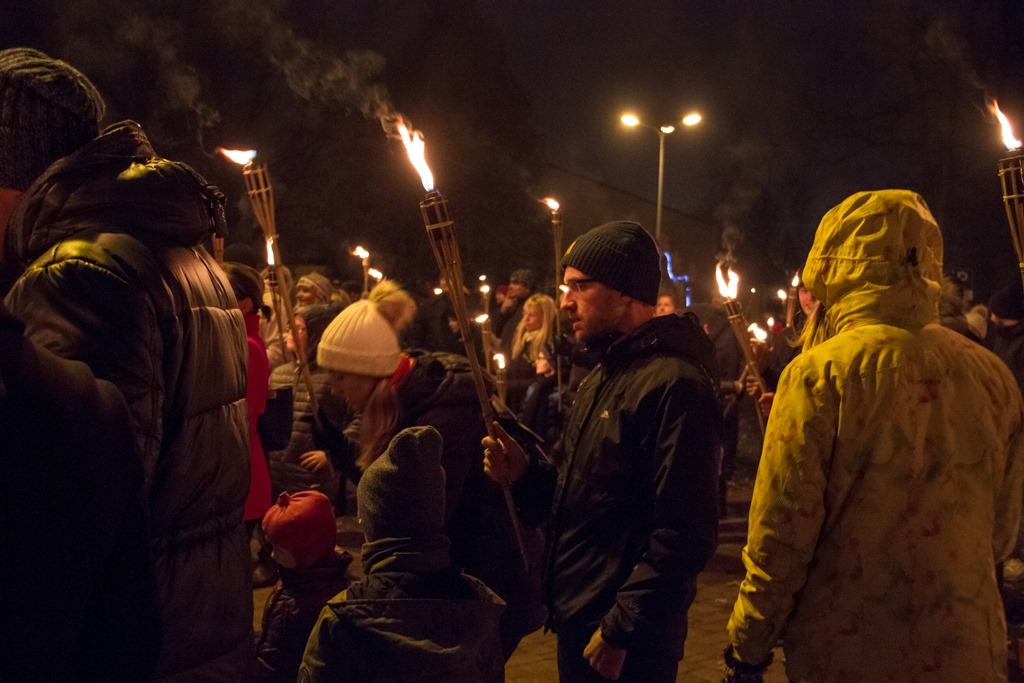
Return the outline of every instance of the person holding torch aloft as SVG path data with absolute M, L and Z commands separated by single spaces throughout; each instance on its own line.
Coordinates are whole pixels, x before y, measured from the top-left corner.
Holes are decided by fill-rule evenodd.
M 711 557 L 717 544 L 717 477 L 721 420 L 713 346 L 694 315 L 654 317 L 661 275 L 658 250 L 651 235 L 635 222 L 614 222 L 592 229 L 572 243 L 561 260 L 567 292 L 562 302 L 578 338 L 601 359 L 581 383 L 566 420 L 563 449 L 554 470 L 526 460 L 521 445 L 497 428 L 498 439 L 484 438 L 485 469 L 496 481 L 509 483 L 525 518 L 548 512 L 545 575 L 549 627 L 558 633 L 558 668 L 561 681 L 619 680 L 668 683 L 675 681 L 687 631 L 687 611 L 695 596 L 697 576 Z

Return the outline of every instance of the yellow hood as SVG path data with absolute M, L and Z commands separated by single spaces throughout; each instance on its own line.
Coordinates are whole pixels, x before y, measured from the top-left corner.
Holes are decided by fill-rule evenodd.
M 938 226 L 922 197 L 908 190 L 877 190 L 854 194 L 829 211 L 821 221 L 802 273 L 803 282 L 822 304 L 810 324 L 804 348 L 809 348 L 833 336 L 847 327 L 878 323 L 914 330 L 938 319 L 938 302 L 941 290 L 943 241 Z

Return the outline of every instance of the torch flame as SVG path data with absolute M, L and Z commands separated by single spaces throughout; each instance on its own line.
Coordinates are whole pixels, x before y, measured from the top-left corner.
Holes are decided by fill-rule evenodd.
M 368 274 L 375 279 L 379 281 L 383 279 L 383 274 L 380 270 L 373 268 L 368 269 Z
M 498 369 L 505 369 L 506 365 L 505 364 L 505 358 L 504 354 L 498 353 L 494 354 L 493 358 L 497 364 Z
M 228 159 L 233 162 L 242 165 L 248 164 L 250 162 L 257 156 L 257 150 L 230 150 L 220 147 L 215 150 L 219 152 Z
M 483 294 L 487 294 L 491 291 L 489 285 L 485 284 L 479 288 L 479 291 Z
M 428 192 L 434 189 L 434 183 L 433 176 L 425 160 L 425 143 L 422 133 L 417 130 L 411 130 L 405 125 L 405 121 L 400 117 L 396 124 L 397 131 L 407 151 L 410 160 L 420 176 L 423 187 Z
M 1022 145 L 1021 140 L 1015 138 L 1009 121 L 999 108 L 996 100 L 992 99 L 988 106 L 990 111 L 996 116 L 1000 123 L 1003 142 L 1008 151 L 1019 149 Z
M 488 314 L 484 313 L 486 314 L 480 314 L 473 320 L 477 323 L 482 325 L 482 324 L 486 322 L 489 318 Z
M 540 200 L 547 205 L 552 211 L 557 211 L 560 207 L 559 202 L 554 199 L 550 197 Z
M 774 318 L 770 316 L 770 317 L 767 318 L 766 322 L 769 327 L 770 328 L 774 327 L 775 323 Z
M 791 282 L 791 286 L 794 287 L 798 287 L 800 280 L 799 275 L 799 271 L 798 273 L 794 275 L 794 277 Z
M 756 340 L 760 342 L 764 342 L 767 338 L 767 332 L 758 326 L 757 323 L 751 323 L 748 327 L 748 332 L 750 332 Z
M 356 246 L 352 252 L 352 255 L 356 256 L 363 259 L 369 258 L 370 254 L 361 246 Z
M 778 291 L 777 289 L 777 297 L 782 301 L 786 301 L 788 297 L 788 293 L 784 290 L 783 289 L 779 289 Z
M 718 284 L 720 294 L 725 298 L 731 300 L 735 300 L 737 295 L 739 278 L 737 274 L 730 268 L 728 270 L 728 284 L 722 272 L 722 264 L 718 263 L 716 267 L 716 277 Z
M 273 248 L 273 244 L 271 239 L 267 239 L 266 242 L 267 257 L 267 261 L 269 266 L 275 266 L 274 252 Z

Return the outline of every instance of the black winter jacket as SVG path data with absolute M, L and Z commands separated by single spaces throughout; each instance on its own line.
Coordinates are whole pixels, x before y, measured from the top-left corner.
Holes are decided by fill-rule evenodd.
M 688 608 L 695 595 L 697 578 L 717 546 L 717 480 L 721 410 L 716 395 L 715 363 L 713 346 L 694 315 L 656 317 L 610 345 L 598 364 L 582 382 L 566 421 L 564 452 L 557 461 L 557 481 L 551 506 L 546 563 L 546 591 L 551 628 L 600 620 L 603 637 L 613 646 L 627 648 L 636 638 L 665 643 L 681 657 Z M 532 468 L 514 489 L 523 506 L 545 499 L 535 493 L 554 475 Z
M 25 321 L 27 337 L 63 357 L 84 361 L 98 377 L 114 382 L 129 403 L 143 467 L 164 640 L 155 676 L 240 681 L 252 665 L 252 610 L 249 557 L 242 517 L 250 478 L 247 414 L 245 401 L 247 344 L 243 318 L 225 275 L 201 244 L 223 221 L 222 196 L 186 165 L 158 158 L 140 126 L 132 121 L 113 125 L 92 142 L 52 165 L 22 196 L 8 225 L 7 256 L 27 267 L 5 299 L 10 309 Z

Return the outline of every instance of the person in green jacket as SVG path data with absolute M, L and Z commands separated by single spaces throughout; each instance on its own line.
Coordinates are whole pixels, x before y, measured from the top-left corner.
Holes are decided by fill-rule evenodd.
M 759 681 L 781 637 L 787 676 L 794 681 L 1006 681 L 1006 628 L 995 567 L 1012 549 L 1019 525 L 1024 489 L 1024 402 L 1012 374 L 994 354 L 939 322 L 943 237 L 923 198 L 907 189 L 855 193 L 823 216 L 802 272 L 803 281 L 821 303 L 805 327 L 803 350 L 783 371 L 769 420 L 750 510 L 748 540 L 742 555 L 746 571 L 728 626 L 727 681 Z
M 450 541 L 445 533 L 445 472 L 442 466 L 442 436 L 433 426 L 405 428 L 393 437 L 384 453 L 369 465 L 359 481 L 357 496 L 360 520 L 366 540 L 361 550 L 364 578 L 328 601 L 310 635 L 299 671 L 299 682 L 363 683 L 394 681 L 499 683 L 504 680 L 504 662 L 498 624 L 505 603 L 479 580 L 462 572 L 450 557 Z

